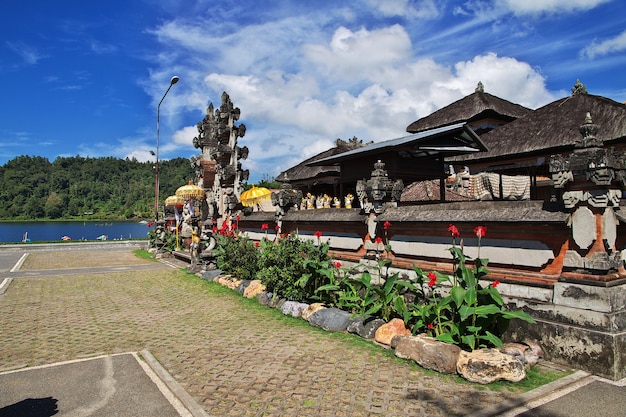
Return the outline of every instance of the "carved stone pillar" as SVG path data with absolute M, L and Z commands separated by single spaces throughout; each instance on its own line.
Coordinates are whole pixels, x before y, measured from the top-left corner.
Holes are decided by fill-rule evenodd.
M 370 238 L 365 240 L 364 245 L 367 252 L 367 257 L 379 257 L 383 244 L 375 241 L 377 233 L 378 223 L 377 218 L 384 210 L 386 204 L 396 205 L 400 200 L 402 192 L 404 188 L 403 181 L 399 180 L 394 181 L 389 179 L 387 171 L 384 169 L 385 165 L 380 159 L 375 164 L 369 180 L 358 180 L 356 187 L 356 192 L 362 208 L 367 217 L 365 221 L 367 228 L 367 236 Z
M 553 155 L 550 162 L 550 169 L 555 188 L 561 188 L 565 190 L 562 197 L 565 208 L 571 213 L 569 222 L 572 232 L 568 249 L 564 262 L 564 268 L 584 273 L 602 274 L 617 270 L 621 264 L 619 252 L 615 248 L 617 221 L 614 209 L 619 206 L 626 170 L 624 155 L 615 152 L 613 148 L 605 149 L 602 141 L 595 137 L 600 127 L 592 122 L 591 115 L 587 113 L 584 124 L 579 128 L 582 137 L 575 145 L 575 150 L 567 156 Z

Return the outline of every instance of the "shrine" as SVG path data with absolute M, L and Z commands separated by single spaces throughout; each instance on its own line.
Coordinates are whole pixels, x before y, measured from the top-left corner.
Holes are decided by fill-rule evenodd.
M 366 264 L 381 255 L 380 240 L 383 230 L 390 250 L 384 253 L 392 271 L 399 271 L 405 279 L 411 279 L 413 266 L 448 274 L 452 272 L 449 225 L 458 228 L 467 256 L 489 258 L 488 282 L 496 280 L 507 305 L 529 312 L 538 323 L 512 322 L 511 340 L 527 337 L 540 341 L 549 360 L 560 361 L 611 379 L 626 377 L 626 272 L 622 255 L 626 242 L 621 206 L 626 174 L 626 105 L 588 93 L 578 81 L 571 95 L 533 111 L 485 93 L 481 82 L 473 94 L 409 125 L 409 136 L 375 143 L 345 142 L 278 175 L 284 186 L 271 195 L 272 211 L 253 210 L 242 205 L 239 199 L 248 176 L 240 161 L 248 156 L 247 147 L 239 147 L 236 140 L 245 134 L 245 125 L 234 125 L 241 115 L 224 92 L 219 110 L 210 105 L 205 118 L 199 124 L 194 144 L 202 153 L 191 160 L 197 171 L 196 184 L 205 190 L 204 198 L 187 200 L 188 211 L 195 209 L 191 230 L 197 229 L 196 247 L 191 245 L 194 236 L 183 236 L 186 250 L 198 251 L 193 257 L 199 268 L 212 269 L 211 252 L 215 244 L 211 231 L 233 220 L 249 239 L 261 240 L 268 235 L 268 224 L 275 224 L 276 233 L 297 233 L 301 238 L 316 240 L 323 236 L 330 246 L 332 257 L 346 265 Z M 490 231 L 479 243 L 473 229 L 480 224 Z M 417 199 L 406 198 L 409 193 L 422 195 Z

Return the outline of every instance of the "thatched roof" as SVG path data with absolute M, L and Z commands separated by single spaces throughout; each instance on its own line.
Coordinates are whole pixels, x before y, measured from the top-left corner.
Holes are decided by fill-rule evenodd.
M 439 180 L 425 180 L 423 181 L 417 181 L 412 183 L 405 187 L 402 193 L 400 201 L 403 202 L 417 202 L 440 201 L 440 185 Z M 449 189 L 446 189 L 445 194 L 445 201 L 467 201 L 472 200 L 470 197 L 460 194 Z
M 443 126 L 464 122 L 472 125 L 472 122 L 484 119 L 496 119 L 508 122 L 532 113 L 532 110 L 523 106 L 516 104 L 484 92 L 479 82 L 479 86 L 475 92 L 412 123 L 407 127 L 406 132 L 415 133 Z
M 576 141 L 582 138 L 579 128 L 585 121 L 585 117 L 588 111 L 594 123 L 600 127 L 596 137 L 609 145 L 614 141 L 626 139 L 626 105 L 617 102 L 605 97 L 582 93 L 577 93 L 549 104 L 534 111 L 531 115 L 516 120 L 480 136 L 490 151 L 473 154 L 463 155 L 449 159 L 457 161 L 474 161 L 505 157 L 509 159 L 515 155 L 539 153 L 557 153 L 572 149 Z

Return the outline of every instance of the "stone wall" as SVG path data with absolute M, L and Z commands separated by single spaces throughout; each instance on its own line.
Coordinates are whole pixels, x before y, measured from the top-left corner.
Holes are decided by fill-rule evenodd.
M 478 242 L 472 231 L 476 225 L 487 226 L 487 235 L 481 240 L 480 257 L 489 259 L 490 274 L 485 279 L 501 281 L 498 289 L 512 308 L 522 308 L 536 319 L 536 324 L 514 321 L 508 334 L 511 340 L 534 339 L 540 341 L 547 358 L 615 380 L 626 377 L 626 276 L 619 271 L 598 275 L 564 269 L 564 260 L 570 244 L 571 230 L 568 225 L 569 215 L 564 211 L 547 203 L 534 201 L 520 202 L 486 202 L 437 204 L 425 206 L 388 207 L 378 216 L 361 214 L 359 209 L 326 209 L 290 211 L 281 218 L 281 233 L 297 232 L 302 238 L 315 239 L 315 232 L 322 232 L 321 240 L 329 242 L 332 256 L 346 265 L 353 263 L 373 263 L 378 256 L 393 260 L 391 272 L 400 271 L 407 279 L 414 276 L 412 265 L 419 265 L 423 270 L 452 271 L 451 255 L 446 249 L 452 246 L 452 238 L 446 227 L 450 224 L 456 225 L 462 235 L 454 244 L 464 246 L 464 252 L 470 257 L 478 256 Z M 239 226 L 251 239 L 273 238 L 275 221 L 273 213 L 257 212 L 241 218 Z M 384 253 L 384 245 L 376 244 L 376 236 L 391 244 L 392 253 Z M 387 221 L 392 225 L 385 231 L 381 225 Z M 260 227 L 263 223 L 269 224 L 268 233 Z

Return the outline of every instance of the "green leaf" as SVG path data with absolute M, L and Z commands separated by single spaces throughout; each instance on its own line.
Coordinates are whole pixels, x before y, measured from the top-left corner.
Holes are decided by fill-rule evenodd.
M 450 334 L 446 333 L 442 333 L 444 334 L 437 335 L 436 338 L 437 340 L 442 341 L 446 343 L 453 344 L 455 344 L 455 342 L 453 338 Z
M 462 277 L 463 281 L 468 289 L 475 288 L 476 286 L 476 278 L 473 271 L 469 268 L 464 266 L 459 266 L 459 268 L 462 268 Z
M 500 307 L 493 304 L 488 304 L 490 305 L 482 305 L 475 308 L 474 313 L 475 314 L 480 317 L 487 317 L 488 315 L 500 313 L 501 312 L 501 308 Z
M 502 314 L 503 317 L 509 319 L 520 319 L 526 321 L 530 323 L 536 323 L 536 322 L 531 316 L 524 312 L 520 310 L 516 310 L 514 311 L 504 311 Z
M 413 269 L 416 274 L 418 278 L 424 276 L 424 274 L 423 270 L 419 267 L 415 265 L 413 265 Z
M 504 345 L 501 339 L 492 333 L 488 331 L 487 330 L 483 336 L 482 334 L 479 338 L 482 340 L 486 340 L 491 344 L 496 347 L 501 347 Z
M 461 342 L 466 345 L 472 350 L 476 349 L 475 348 L 476 342 L 475 336 L 473 334 L 469 334 L 461 337 Z
M 457 286 L 456 286 L 451 289 L 451 296 L 455 303 L 457 307 L 457 308 L 461 306 L 462 303 L 466 293 L 466 290 L 461 287 Z
M 315 291 L 315 293 L 322 291 L 336 291 L 340 289 L 340 288 L 338 285 L 334 284 L 327 284 L 317 288 Z
M 359 278 L 354 281 L 357 282 L 361 284 L 365 287 L 367 288 L 371 288 L 371 280 L 372 278 L 370 273 L 368 272 L 363 272 Z
M 380 305 L 375 305 L 368 309 L 364 314 L 365 315 L 372 315 L 376 313 L 380 310 L 382 306 L 379 304 Z
M 503 304 L 503 300 L 501 296 L 501 295 L 497 289 L 491 286 L 490 286 L 480 291 L 482 293 L 490 296 L 491 298 L 497 305 L 502 306 Z
M 398 278 L 398 274 L 397 273 L 387 278 L 384 285 L 383 290 L 384 294 L 386 294 L 386 295 L 391 293 L 396 282 Z
M 396 287 L 400 287 L 405 288 L 412 291 L 417 290 L 417 287 L 412 283 L 408 281 L 402 280 L 398 280 L 396 283 Z
M 474 314 L 474 308 L 467 305 L 460 305 L 462 306 L 458 309 L 460 317 L 461 321 L 462 321 L 466 320 L 469 316 Z
M 454 258 L 459 259 L 460 263 L 463 264 L 466 262 L 466 258 L 464 253 L 463 252 L 460 247 L 453 247 L 449 249 Z
M 476 290 L 474 286 L 470 286 L 467 290 L 464 297 L 465 302 L 470 305 L 474 305 L 476 303 L 477 299 L 477 295 Z

